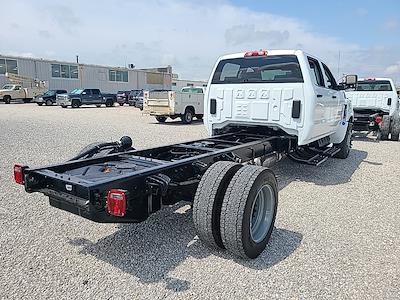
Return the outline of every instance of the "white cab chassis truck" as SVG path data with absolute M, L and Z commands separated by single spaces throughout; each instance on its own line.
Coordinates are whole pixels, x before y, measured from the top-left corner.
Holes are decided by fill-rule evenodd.
M 361 78 L 358 81 L 354 89 L 346 91 L 346 95 L 352 101 L 354 112 L 354 126 L 353 130 L 374 132 L 377 133 L 377 137 L 382 140 L 390 139 L 395 141 L 399 141 L 400 129 L 399 100 L 393 80 L 389 78 Z
M 351 104 L 337 85 L 328 67 L 315 57 L 300 51 L 291 50 L 287 51 L 258 51 L 222 56 L 217 62 L 211 76 L 205 96 L 205 123 L 211 136 L 198 140 L 141 150 L 132 148 L 132 140 L 125 136 L 118 142 L 91 144 L 67 162 L 40 168 L 31 168 L 21 165 L 14 165 L 14 177 L 16 182 L 24 185 L 27 192 L 41 192 L 49 197 L 50 205 L 97 222 L 134 223 L 142 222 L 165 205 L 171 205 L 183 200 L 191 202 L 193 209 L 193 220 L 198 237 L 204 243 L 211 247 L 223 249 L 241 258 L 255 258 L 263 252 L 273 231 L 278 202 L 278 189 L 276 177 L 271 169 L 264 167 L 268 159 L 286 155 L 299 162 L 317 166 L 329 157 L 347 158 L 351 145 L 352 111 Z M 174 101 L 168 91 L 168 98 L 160 98 Z M 147 99 L 158 99 L 150 95 Z
M 144 112 L 154 116 L 158 122 L 163 123 L 169 118 L 174 119 L 180 117 L 184 124 L 190 124 L 195 116 L 198 119 L 202 119 L 204 112 L 204 87 L 183 87 L 181 92 L 169 91 L 144 91 Z

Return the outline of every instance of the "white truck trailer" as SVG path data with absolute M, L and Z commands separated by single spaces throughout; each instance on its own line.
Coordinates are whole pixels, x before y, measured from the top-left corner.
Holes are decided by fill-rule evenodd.
M 363 131 L 376 132 L 379 139 L 384 140 L 390 139 L 398 142 L 400 133 L 399 99 L 397 93 L 393 80 L 389 78 L 360 78 L 357 83 L 354 90 L 347 90 L 346 94 L 353 104 L 354 114 L 354 130 Z
M 195 116 L 198 119 L 202 119 L 204 112 L 204 87 L 183 87 L 181 92 L 169 91 L 148 91 L 144 92 L 144 112 L 154 116 L 158 122 L 163 123 L 169 118 L 174 119 L 180 117 L 183 123 L 190 124 Z

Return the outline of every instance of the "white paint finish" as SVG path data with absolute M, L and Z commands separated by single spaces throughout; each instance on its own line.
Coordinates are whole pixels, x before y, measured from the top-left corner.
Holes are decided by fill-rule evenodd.
M 255 120 L 268 120 L 269 108 L 269 101 L 254 101 L 251 106 L 252 115 L 252 119 Z

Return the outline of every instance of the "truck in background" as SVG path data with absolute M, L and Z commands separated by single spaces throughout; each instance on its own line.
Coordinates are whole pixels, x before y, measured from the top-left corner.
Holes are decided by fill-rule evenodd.
M 354 113 L 354 126 L 353 130 L 375 132 L 379 140 L 388 140 L 389 138 L 394 141 L 398 141 L 400 132 L 399 99 L 393 80 L 389 78 L 360 78 L 357 83 L 354 89 L 346 91 L 346 95 L 352 102 Z
M 180 117 L 184 124 L 188 124 L 192 123 L 194 117 L 200 120 L 203 118 L 204 112 L 204 95 L 205 89 L 202 87 L 183 87 L 180 92 L 170 91 L 144 91 L 144 112 L 154 116 L 158 122 L 163 123 L 169 118 L 174 119 Z
M 10 73 L 6 73 L 5 75 L 7 79 L 12 83 L 6 84 L 0 89 L 0 100 L 4 101 L 6 104 L 10 104 L 14 100 L 23 99 L 24 103 L 28 103 L 34 98 L 38 96 L 43 94 L 46 90 L 46 85 L 45 81 L 44 81 Z
M 116 94 L 111 94 L 101 93 L 99 89 L 75 89 L 68 94 L 57 95 L 57 104 L 64 108 L 70 106 L 73 108 L 77 108 L 83 105 L 95 105 L 99 107 L 104 104 L 108 107 L 113 107 L 116 101 Z

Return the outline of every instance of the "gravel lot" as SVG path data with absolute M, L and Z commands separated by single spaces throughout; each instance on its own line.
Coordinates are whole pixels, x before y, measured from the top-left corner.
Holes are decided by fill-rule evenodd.
M 5 299 L 79 299 L 182 299 L 187 298 L 220 299 L 400 299 L 400 142 L 376 142 L 370 137 L 357 137 L 349 159 L 343 160 L 330 159 L 321 167 L 303 166 L 285 159 L 273 167 L 277 175 L 281 190 L 276 227 L 267 249 L 258 259 L 251 261 L 239 260 L 223 252 L 208 250 L 195 236 L 190 210 L 183 204 L 162 210 L 141 224 L 124 225 L 98 224 L 49 206 L 47 198 L 40 194 L 26 194 L 22 187 L 13 183 L 12 167 L 15 162 L 36 166 L 65 161 L 90 142 L 119 139 L 123 135 L 130 135 L 138 149 L 201 138 L 207 136 L 202 123 L 183 125 L 176 121 L 159 124 L 151 117 L 141 115 L 140 111 L 132 107 L 63 109 L 59 107 L 39 107 L 34 104 L 17 104 L 7 105 L 0 103 L 0 214 L 1 230 L 0 275 L 1 281 L 0 298 Z

